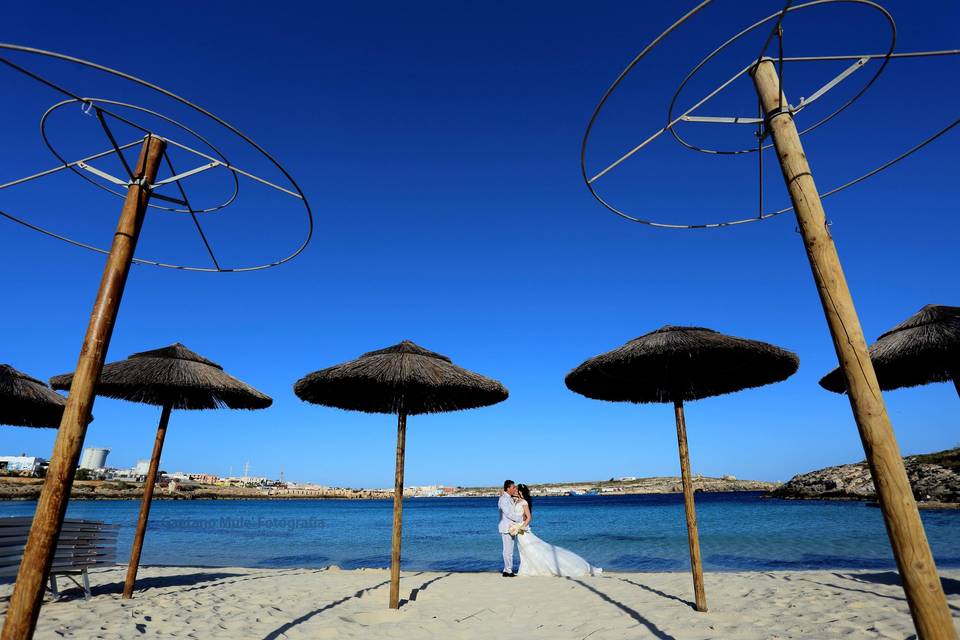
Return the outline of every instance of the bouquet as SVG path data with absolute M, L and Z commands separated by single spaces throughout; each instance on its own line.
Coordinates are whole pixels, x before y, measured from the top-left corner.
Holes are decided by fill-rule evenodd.
M 522 526 L 522 525 L 518 523 L 510 524 L 509 530 L 509 534 L 512 536 L 522 535 L 526 533 L 526 528 Z

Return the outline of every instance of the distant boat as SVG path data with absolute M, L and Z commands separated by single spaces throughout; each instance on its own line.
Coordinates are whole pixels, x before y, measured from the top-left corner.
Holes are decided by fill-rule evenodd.
M 598 495 L 599 493 L 599 489 L 595 488 L 592 489 L 586 492 L 586 495 Z

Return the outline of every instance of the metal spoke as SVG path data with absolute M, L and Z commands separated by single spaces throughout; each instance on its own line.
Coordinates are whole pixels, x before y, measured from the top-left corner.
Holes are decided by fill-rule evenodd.
M 91 160 L 97 159 L 116 152 L 116 149 L 111 149 L 106 151 L 91 155 L 75 161 L 63 164 L 51 169 L 46 170 L 21 178 L 0 185 L 0 189 L 6 188 L 20 184 L 64 170 L 87 162 Z M 118 147 L 116 148 L 122 150 L 135 146 L 143 144 L 141 139 Z
M 114 148 L 130 180 L 133 181 L 134 177 L 133 172 L 121 150 L 119 148 L 112 132 L 106 122 L 103 113 L 99 107 L 95 107 L 96 116 L 107 137 Z
M 787 0 L 778 17 L 777 21 L 768 36 L 757 58 L 756 63 L 759 64 L 765 54 L 767 49 L 775 36 L 782 33 L 782 22 L 790 7 L 793 0 Z
M 744 74 L 755 65 L 752 61 L 751 63 L 715 89 L 679 116 L 675 118 L 666 125 L 644 141 L 626 153 L 614 162 L 598 173 L 587 181 L 589 185 L 606 174 L 643 148 L 676 124 L 681 121 L 691 113 L 711 99 Z
M 243 170 L 231 164 L 220 161 L 202 152 L 168 138 L 166 141 L 173 145 L 216 163 L 220 164 L 231 171 L 239 174 L 294 197 L 302 200 L 303 196 L 300 194 L 275 184 Z
M 176 171 L 166 150 L 164 152 L 164 159 L 169 169 L 176 179 L 174 181 L 178 188 L 185 204 L 200 236 L 206 248 L 217 271 L 221 271 L 221 268 L 215 256 L 197 217 L 193 208 L 190 204 L 184 188 L 180 180 L 176 175 Z
M 101 178 L 119 186 L 126 187 L 130 185 L 130 182 L 122 180 L 84 162 L 78 162 L 77 167 L 87 171 Z

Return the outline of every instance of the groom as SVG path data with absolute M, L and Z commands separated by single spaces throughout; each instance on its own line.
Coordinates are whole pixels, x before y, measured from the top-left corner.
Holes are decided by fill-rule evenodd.
M 499 517 L 499 524 L 498 529 L 502 539 L 503 551 L 503 577 L 514 577 L 513 566 L 514 547 L 515 541 L 514 536 L 510 535 L 509 530 L 512 523 L 521 523 L 524 518 L 514 512 L 514 505 L 513 498 L 519 494 L 517 488 L 513 480 L 504 480 L 503 491 L 498 501 Z

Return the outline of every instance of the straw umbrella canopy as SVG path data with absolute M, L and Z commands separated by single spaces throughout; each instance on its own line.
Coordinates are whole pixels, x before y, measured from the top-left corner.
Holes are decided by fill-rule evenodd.
M 868 349 L 881 389 L 889 390 L 952 380 L 957 391 L 960 396 L 960 307 L 941 305 L 926 305 L 918 312 L 886 332 Z M 820 380 L 820 385 L 827 390 L 839 393 L 846 393 L 846 383 L 839 368 L 833 370 Z
M 66 403 L 65 398 L 52 390 L 43 382 L 19 371 L 8 364 L 0 364 L 0 424 L 40 428 L 44 427 L 55 428 L 59 426 Z
M 640 403 L 674 403 L 691 564 L 697 611 L 707 611 L 698 537 L 683 406 L 684 401 L 700 399 L 785 380 L 797 370 L 799 361 L 795 354 L 770 344 L 728 336 L 706 328 L 668 325 L 630 341 L 620 347 L 587 360 L 568 374 L 565 380 L 568 389 L 592 399 Z
M 389 606 L 395 609 L 399 607 L 399 585 L 406 419 L 408 415 L 454 411 L 492 405 L 507 399 L 509 391 L 499 382 L 454 365 L 449 357 L 427 350 L 407 340 L 393 346 L 363 354 L 357 359 L 308 374 L 294 384 L 294 393 L 304 401 L 327 406 L 370 413 L 398 414 L 391 564 L 391 582 Z
M 162 411 L 145 484 L 140 513 L 124 587 L 123 598 L 132 597 L 159 464 L 170 414 L 173 409 L 201 410 L 225 407 L 233 409 L 262 409 L 272 405 L 272 399 L 243 382 L 225 373 L 220 365 L 197 354 L 179 343 L 167 347 L 133 354 L 126 360 L 105 364 L 96 387 L 96 395 L 160 406 Z M 69 389 L 74 374 L 64 374 L 50 379 L 53 389 Z

